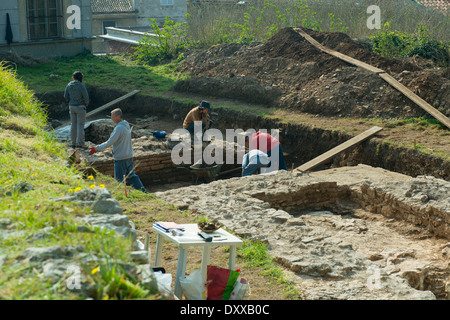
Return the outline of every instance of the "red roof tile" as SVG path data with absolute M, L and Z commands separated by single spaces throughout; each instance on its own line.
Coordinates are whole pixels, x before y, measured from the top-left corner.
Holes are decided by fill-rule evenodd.
M 419 2 L 423 5 L 440 11 L 447 15 L 449 15 L 450 13 L 450 0 L 419 0 Z

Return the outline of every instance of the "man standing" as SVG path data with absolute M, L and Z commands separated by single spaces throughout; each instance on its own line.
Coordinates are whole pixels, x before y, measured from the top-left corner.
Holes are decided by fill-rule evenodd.
M 75 71 L 72 76 L 72 80 L 66 87 L 64 94 L 64 98 L 69 101 L 69 110 L 71 122 L 71 126 L 70 133 L 71 131 L 72 148 L 78 147 L 85 148 L 85 137 L 84 128 L 86 116 L 86 108 L 89 103 L 89 98 L 88 93 L 86 88 L 82 82 L 83 78 L 83 74 L 79 71 Z
M 194 133 L 194 126 L 195 126 L 194 122 L 198 121 L 202 121 L 202 133 L 203 133 L 212 126 L 212 121 L 207 111 L 211 111 L 211 107 L 209 101 L 201 101 L 201 103 L 190 111 L 185 118 L 183 124 L 183 128 L 188 130 L 192 136 Z
M 134 171 L 133 154 L 130 125 L 127 121 L 122 119 L 122 110 L 118 108 L 111 111 L 111 118 L 116 125 L 109 139 L 104 143 L 94 147 L 91 147 L 90 152 L 91 155 L 97 151 L 112 146 L 112 148 L 114 159 L 114 175 L 116 180 L 120 182 L 124 182 L 124 177 L 128 183 L 136 189 L 143 192 L 147 192 L 141 181 Z

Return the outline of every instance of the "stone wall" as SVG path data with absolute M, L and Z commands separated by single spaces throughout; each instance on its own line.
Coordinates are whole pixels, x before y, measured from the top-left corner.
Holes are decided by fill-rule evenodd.
M 351 193 L 351 200 L 357 203 L 370 212 L 381 214 L 388 217 L 407 221 L 414 225 L 419 225 L 424 227 L 437 236 L 450 240 L 450 199 L 449 195 L 450 187 L 450 183 L 443 180 L 432 177 L 421 176 L 400 184 L 394 181 L 388 181 L 381 184 L 375 185 L 367 181 L 362 183 L 359 190 L 356 190 Z
M 336 208 L 338 200 L 348 198 L 350 191 L 347 187 L 338 186 L 336 182 L 316 182 L 296 188 L 289 188 L 280 192 L 277 189 L 272 191 L 265 192 L 261 192 L 251 195 L 256 198 L 268 202 L 272 208 L 281 209 L 289 212 L 294 215 L 306 209 L 313 209 L 322 210 L 328 208 Z
M 171 160 L 171 151 L 165 152 L 149 152 L 137 155 L 134 158 L 135 171 L 143 183 L 145 185 L 169 183 L 179 181 L 188 181 L 192 178 L 183 171 L 177 168 L 177 166 Z M 106 175 L 114 176 L 114 161 L 112 157 L 111 158 L 98 161 L 92 163 L 92 166 L 100 172 Z

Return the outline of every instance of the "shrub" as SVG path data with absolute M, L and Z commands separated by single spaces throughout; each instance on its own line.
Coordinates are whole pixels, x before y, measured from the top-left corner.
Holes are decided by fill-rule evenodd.
M 378 53 L 383 56 L 391 58 L 405 58 L 414 56 L 418 56 L 432 60 L 439 65 L 448 66 L 450 63 L 450 47 L 449 42 L 445 42 L 432 39 L 426 28 L 421 25 L 419 25 L 416 32 L 412 34 L 409 34 L 405 32 L 392 31 L 389 23 L 387 22 L 377 34 L 371 37 L 371 42 L 373 51 Z
M 185 22 L 175 23 L 171 18 L 166 17 L 162 28 L 161 29 L 154 18 L 148 18 L 151 22 L 150 26 L 154 34 L 148 34 L 139 41 L 139 46 L 133 48 L 136 50 L 133 55 L 134 58 L 139 61 L 151 65 L 155 65 L 160 63 L 165 60 L 169 60 L 177 58 L 178 53 L 182 51 L 188 44 L 187 33 L 187 25 Z

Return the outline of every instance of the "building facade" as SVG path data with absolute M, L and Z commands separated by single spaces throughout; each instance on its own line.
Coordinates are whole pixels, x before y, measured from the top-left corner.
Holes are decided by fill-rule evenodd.
M 1 0 L 0 5 L 0 52 L 14 52 L 20 55 L 28 55 L 38 58 L 47 57 L 70 56 L 92 50 L 93 35 L 92 30 L 92 21 L 91 0 Z
M 146 32 L 151 32 L 149 18 L 156 19 L 161 26 L 166 17 L 170 17 L 173 21 L 177 22 L 186 21 L 185 17 L 187 12 L 187 0 L 92 0 L 93 34 L 98 38 L 94 41 L 93 48 L 93 52 L 111 52 L 111 41 L 114 41 L 114 45 L 119 51 L 127 49 L 136 44 L 131 44 L 126 41 L 119 45 L 120 41 L 108 40 L 102 36 L 108 33 L 106 28 L 110 27 L 120 29 L 128 30 L 129 33 Z

